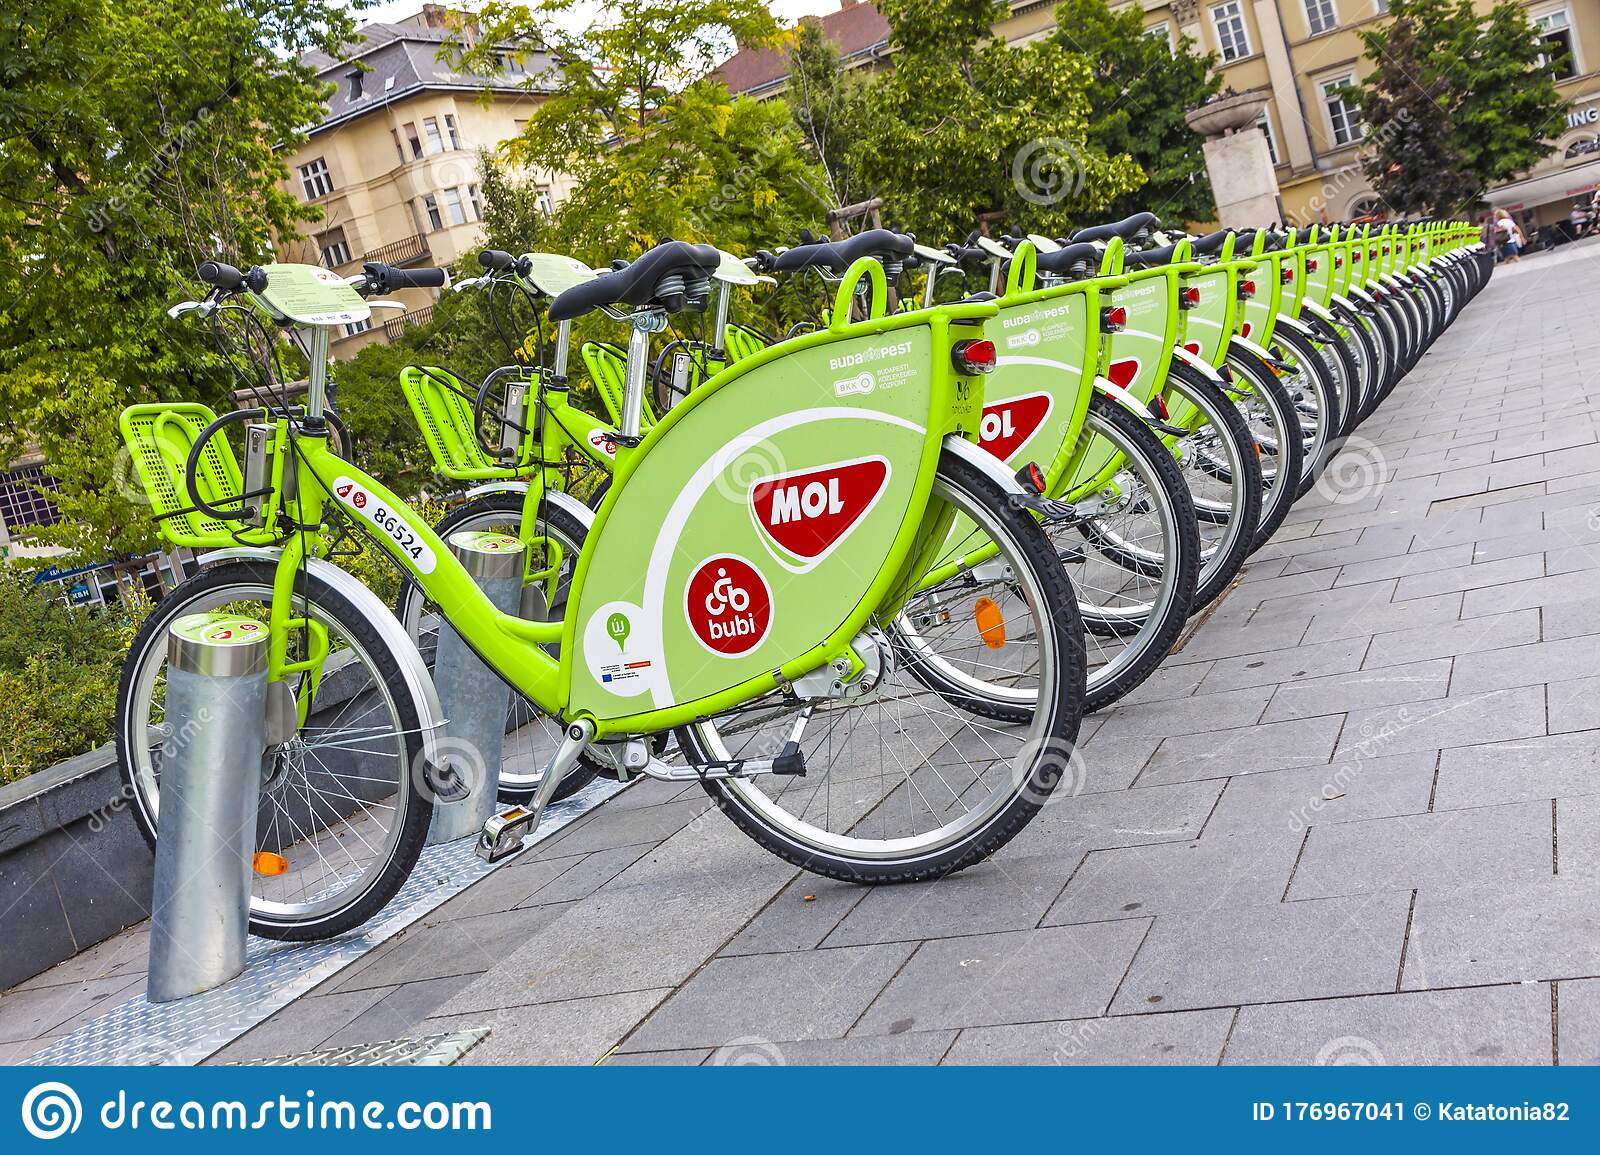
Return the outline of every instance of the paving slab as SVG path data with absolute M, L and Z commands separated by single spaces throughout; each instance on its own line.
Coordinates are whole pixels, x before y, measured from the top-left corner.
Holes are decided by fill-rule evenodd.
M 989 1065 L 1216 1064 L 1236 1014 L 1232 1009 L 1097 1018 L 964 1029 L 944 1059 L 944 1063 Z

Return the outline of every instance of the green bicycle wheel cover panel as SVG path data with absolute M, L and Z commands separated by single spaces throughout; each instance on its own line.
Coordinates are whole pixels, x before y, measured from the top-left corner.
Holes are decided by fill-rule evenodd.
M 1109 335 L 1109 354 L 1102 372 L 1112 383 L 1126 389 L 1141 401 L 1147 401 L 1159 391 L 1165 382 L 1171 350 L 1176 342 L 1178 329 L 1176 302 L 1177 270 L 1168 267 L 1128 273 L 1130 284 L 1110 290 L 1108 305 L 1126 308 L 1127 315 L 1124 330 Z
M 1180 313 L 1179 343 L 1191 353 L 1214 367 L 1220 367 L 1227 354 L 1227 339 L 1232 333 L 1233 309 L 1236 293 L 1236 266 L 1229 263 L 1209 266 L 1202 272 L 1183 276 L 1183 286 L 1199 290 L 1199 301 L 1197 305 Z
M 638 450 L 626 454 L 579 562 L 577 609 L 570 614 L 563 646 L 574 646 L 570 708 L 604 722 L 716 698 L 861 628 L 895 581 L 918 532 L 936 471 L 941 432 L 975 430 L 981 396 L 974 384 L 953 377 L 943 310 L 933 310 L 906 324 L 889 320 L 810 335 L 757 355 L 719 374 L 666 415 Z

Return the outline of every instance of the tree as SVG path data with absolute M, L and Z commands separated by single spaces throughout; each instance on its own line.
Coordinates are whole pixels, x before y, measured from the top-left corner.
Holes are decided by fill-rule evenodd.
M 885 218 L 934 242 L 965 234 L 979 216 L 1000 217 L 1049 234 L 1100 215 L 1109 203 L 1143 183 L 1140 166 L 1125 154 L 1108 155 L 1089 135 L 1091 62 L 1055 38 L 1016 47 L 991 39 L 994 8 L 991 0 L 881 0 L 879 8 L 890 24 L 895 71 L 872 85 L 864 133 L 851 158 L 862 180 L 886 202 Z
M 760 0 L 604 0 L 594 21 L 581 32 L 565 32 L 554 20 L 570 16 L 577 0 L 548 0 L 536 9 L 502 2 L 485 6 L 476 38 L 460 55 L 462 66 L 487 75 L 484 54 L 514 50 L 530 55 L 543 45 L 558 63 L 559 73 L 530 77 L 529 85 L 553 92 L 530 117 L 524 133 L 506 146 L 509 161 L 576 174 L 577 184 L 542 235 L 553 247 L 595 265 L 635 254 L 665 238 L 711 242 L 741 253 L 788 238 L 818 213 L 825 180 L 807 160 L 785 105 L 732 97 L 723 84 L 702 76 L 723 47 L 773 42 L 777 26 Z
M 63 486 L 55 498 L 67 519 L 44 535 L 95 558 L 143 549 L 154 541 L 145 511 L 129 503 L 116 480 L 116 414 L 126 403 L 158 399 L 221 401 L 232 378 L 198 324 L 169 321 L 164 309 L 201 291 L 194 270 L 203 259 L 220 256 L 241 264 L 270 257 L 273 241 L 311 214 L 277 184 L 286 175 L 278 147 L 302 139 L 301 127 L 321 119 L 323 92 L 295 57 L 307 48 L 333 49 L 353 31 L 349 14 L 333 0 L 15 0 L 0 11 L 0 411 L 0 461 L 36 445 Z
M 1549 156 L 1551 139 L 1561 131 L 1564 105 L 1554 85 L 1553 62 L 1541 61 L 1542 46 L 1519 3 L 1501 0 L 1483 17 L 1469 0 L 1392 0 L 1390 23 L 1360 33 L 1374 70 L 1354 90 L 1370 133 L 1363 166 L 1376 191 L 1398 212 L 1446 211 L 1473 206 L 1489 185 L 1512 178 Z
M 852 156 L 859 144 L 868 110 L 870 86 L 857 72 L 843 68 L 839 47 L 828 39 L 819 20 L 801 21 L 788 48 L 789 72 L 784 95 L 812 158 L 823 172 L 830 208 L 842 207 L 863 200 Z
M 1144 32 L 1142 11 L 1137 5 L 1112 14 L 1105 0 L 1066 0 L 1057 7 L 1054 39 L 1085 57 L 1093 67 L 1086 90 L 1090 108 L 1089 143 L 1108 156 L 1127 154 L 1144 170 L 1147 183 L 1111 201 L 1104 209 L 1106 217 L 1119 218 L 1146 210 L 1176 222 L 1213 219 L 1216 211 L 1205 167 L 1202 138 L 1185 124 L 1184 114 L 1217 92 L 1222 82 L 1214 54 L 1198 55 L 1193 41 L 1185 36 L 1171 49 L 1165 35 L 1149 35 Z

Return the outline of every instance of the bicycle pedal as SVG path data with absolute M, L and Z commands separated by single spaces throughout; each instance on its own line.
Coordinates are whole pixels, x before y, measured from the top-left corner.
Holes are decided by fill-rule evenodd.
M 489 863 L 497 862 L 522 850 L 537 821 L 537 814 L 532 810 L 518 805 L 491 816 L 485 823 L 475 849 L 477 856 Z

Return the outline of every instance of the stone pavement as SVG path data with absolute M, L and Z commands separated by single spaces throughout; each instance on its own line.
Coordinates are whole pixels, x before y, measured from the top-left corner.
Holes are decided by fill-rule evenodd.
M 1600 483 L 1600 374 L 1600 246 L 1505 268 L 1348 446 L 1331 480 L 1305 498 L 1218 608 L 1134 697 L 1084 725 L 1082 790 L 1057 799 L 995 860 L 934 885 L 866 890 L 799 874 L 742 836 L 696 787 L 638 784 L 459 896 L 223 1050 L 220 1060 L 276 1055 L 481 1025 L 494 1031 L 467 1061 L 607 1063 L 1011 1062 L 1600 1062 Z M 143 948 L 113 943 L 0 999 L 0 1060 L 21 1060 L 37 1033 L 56 1034 L 137 986 Z

